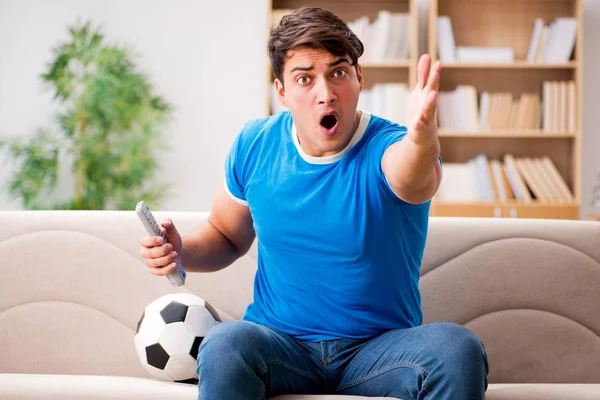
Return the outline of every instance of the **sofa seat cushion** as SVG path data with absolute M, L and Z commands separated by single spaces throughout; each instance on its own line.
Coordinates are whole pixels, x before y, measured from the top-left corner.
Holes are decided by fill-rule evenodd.
M 149 400 L 197 400 L 197 385 L 169 382 L 164 382 L 149 378 L 83 375 L 23 374 L 0 374 L 0 398 L 5 399 L 34 400 L 47 400 L 60 398 L 62 400 L 103 400 L 107 399 L 120 400 L 144 399 Z M 486 400 L 564 400 L 568 399 L 589 400 L 600 400 L 600 384 L 491 384 L 486 395 Z M 286 395 L 273 397 L 269 400 L 359 400 L 368 398 L 330 395 Z M 392 398 L 372 397 L 368 400 L 383 400 Z
M 539 383 L 531 384 L 525 383 L 523 384 L 491 384 L 487 392 L 486 400 L 568 400 L 572 399 L 583 400 L 595 400 L 600 399 L 600 384 L 573 384 L 567 383 L 545 384 Z
M 115 376 L 41 374 L 22 374 L 0 373 L 0 399 L 39 400 L 59 399 L 64 400 L 131 400 L 135 399 L 154 400 L 197 400 L 197 385 L 189 384 L 159 381 L 151 378 L 123 377 Z M 334 396 L 279 396 L 272 399 L 283 400 L 360 400 L 364 397 Z M 369 400 L 386 399 L 378 397 Z

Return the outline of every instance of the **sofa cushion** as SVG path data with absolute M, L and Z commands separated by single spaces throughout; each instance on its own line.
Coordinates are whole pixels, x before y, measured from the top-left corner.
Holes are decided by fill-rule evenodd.
M 83 398 L 87 400 L 102 400 L 106 399 L 117 400 L 139 399 L 152 400 L 193 400 L 197 399 L 197 389 L 196 385 L 158 381 L 153 379 L 126 377 L 100 376 L 32 374 L 0 374 L 0 398 L 5 399 L 17 398 L 21 400 L 47 400 L 60 398 L 62 400 L 79 400 Z M 600 384 L 491 384 L 486 395 L 486 400 L 564 400 L 568 399 L 589 400 L 597 400 L 600 396 Z M 285 395 L 271 398 L 270 400 L 359 400 L 368 398 L 360 397 L 324 395 Z M 379 400 L 392 398 L 371 397 L 367 400 Z
M 600 399 L 600 384 L 491 384 L 486 395 L 486 400 L 569 400 L 573 399 L 582 400 L 595 400 Z
M 144 378 L 104 376 L 66 375 L 34 374 L 0 374 L 0 398 L 5 399 L 34 400 L 83 400 L 127 400 L 131 399 L 158 400 L 197 400 L 197 385 L 167 382 Z M 272 400 L 356 400 L 367 399 L 363 397 L 337 396 L 320 396 L 276 396 Z M 383 397 L 372 398 L 368 400 L 383 400 Z

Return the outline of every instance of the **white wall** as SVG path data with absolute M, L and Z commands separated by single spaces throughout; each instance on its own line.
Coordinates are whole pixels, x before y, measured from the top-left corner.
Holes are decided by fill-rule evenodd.
M 173 184 L 174 192 L 162 208 L 170 210 L 208 210 L 215 190 L 221 183 L 223 161 L 233 138 L 246 120 L 265 115 L 265 89 L 266 57 L 264 52 L 267 1 L 261 0 L 231 0 L 226 2 L 182 0 L 175 1 L 159 0 L 67 0 L 47 2 L 42 0 L 0 0 L 0 134 L 18 134 L 30 132 L 39 126 L 49 123 L 52 111 L 48 94 L 43 93 L 36 79 L 50 55 L 49 50 L 60 38 L 65 38 L 65 27 L 79 16 L 103 23 L 109 38 L 131 43 L 143 56 L 139 64 L 155 83 L 157 89 L 178 107 L 169 131 L 173 151 L 165 153 L 161 179 Z M 582 179 L 582 217 L 589 213 L 590 193 L 594 178 L 600 173 L 600 163 L 597 156 L 600 149 L 600 137 L 596 127 L 600 126 L 600 114 L 595 109 L 600 86 L 600 53 L 594 50 L 600 37 L 600 1 L 584 0 L 584 127 Z M 427 13 L 429 0 L 420 0 L 420 50 L 425 53 L 427 47 Z M 0 209 L 19 208 L 17 204 L 8 200 L 4 192 L 0 192 Z M 0 185 L 9 172 L 0 161 Z
M 246 120 L 266 115 L 265 86 L 266 58 L 264 51 L 266 17 L 264 1 L 231 0 L 226 2 L 183 0 L 174 1 L 162 0 L 66 0 L 49 2 L 41 0 L 0 0 L 0 135 L 29 133 L 52 122 L 52 109 L 49 93 L 42 90 L 38 77 L 51 57 L 50 50 L 61 39 L 66 38 L 66 27 L 79 17 L 103 24 L 108 39 L 132 45 L 141 56 L 139 65 L 155 84 L 156 89 L 175 105 L 176 111 L 168 131 L 172 151 L 165 152 L 160 180 L 173 184 L 173 194 L 161 208 L 171 210 L 208 210 L 215 190 L 223 181 L 223 161 L 233 139 Z M 18 209 L 18 203 L 8 200 L 3 189 L 0 194 L 0 209 Z M 0 185 L 4 186 L 9 172 L 0 161 Z

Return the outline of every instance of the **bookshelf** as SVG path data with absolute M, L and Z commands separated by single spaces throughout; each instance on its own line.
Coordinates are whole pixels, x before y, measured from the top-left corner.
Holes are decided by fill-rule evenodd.
M 358 60 L 363 69 L 364 87 L 360 99 L 359 108 L 368 109 L 381 115 L 388 111 L 379 111 L 374 103 L 382 104 L 387 102 L 381 101 L 387 92 L 406 100 L 416 82 L 416 70 L 418 59 L 418 17 L 417 0 L 335 0 L 269 0 L 269 14 L 267 20 L 271 26 L 279 22 L 282 16 L 290 11 L 303 6 L 319 7 L 329 9 L 345 21 L 363 42 L 366 53 Z M 270 115 L 281 110 L 273 89 L 274 76 L 268 61 L 268 88 L 267 105 Z M 403 114 L 405 100 L 397 109 Z M 398 44 L 395 52 L 387 47 Z M 395 57 L 398 53 L 402 57 Z
M 431 216 L 464 216 L 483 217 L 579 219 L 581 198 L 581 147 L 582 29 L 582 0 L 431 0 L 429 14 L 428 51 L 434 59 L 442 62 L 438 111 L 442 157 L 444 161 L 444 187 L 432 201 Z

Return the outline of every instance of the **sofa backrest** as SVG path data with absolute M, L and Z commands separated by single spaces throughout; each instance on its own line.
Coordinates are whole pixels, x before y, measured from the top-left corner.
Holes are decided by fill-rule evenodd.
M 256 264 L 256 246 L 229 268 L 211 274 L 189 274 L 184 288 L 172 288 L 166 279 L 149 275 L 139 256 L 139 240 L 146 234 L 133 212 L 99 211 L 76 212 L 72 211 L 6 212 L 0 212 L 0 292 L 0 372 L 121 375 L 149 377 L 138 361 L 132 338 L 143 308 L 154 299 L 171 292 L 189 292 L 199 295 L 220 310 L 223 319 L 241 318 L 252 297 L 252 287 Z M 424 322 L 449 321 L 463 324 L 474 331 L 485 344 L 490 360 L 490 382 L 600 382 L 600 252 L 600 223 L 576 221 L 446 218 L 432 218 L 422 269 L 421 287 Z M 186 234 L 206 218 L 207 213 L 155 212 L 158 221 L 170 216 L 182 234 Z

